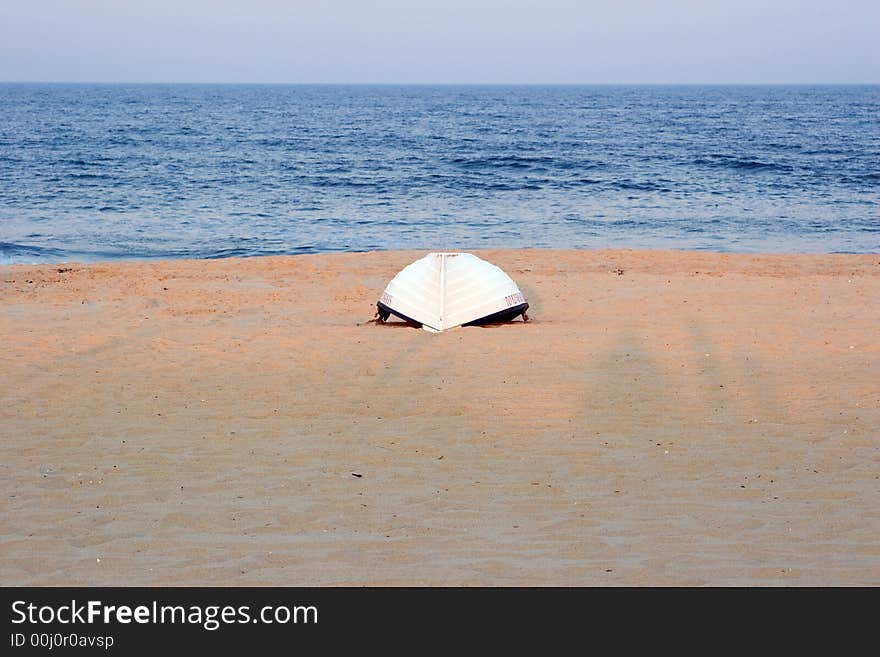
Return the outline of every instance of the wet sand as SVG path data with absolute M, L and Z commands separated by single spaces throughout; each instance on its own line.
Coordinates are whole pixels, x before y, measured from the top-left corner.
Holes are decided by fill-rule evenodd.
M 432 334 L 397 323 L 371 324 L 375 302 L 390 277 L 424 252 L 344 254 L 199 261 L 138 262 L 0 267 L 0 477 L 4 509 L 0 518 L 0 584 L 16 585 L 880 585 L 880 255 L 739 255 L 679 252 L 522 250 L 477 252 L 509 272 L 531 302 L 530 321 Z

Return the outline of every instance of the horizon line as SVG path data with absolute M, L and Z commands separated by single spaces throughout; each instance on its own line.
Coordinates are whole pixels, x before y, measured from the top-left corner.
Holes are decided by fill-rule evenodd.
M 174 85 L 283 86 L 561 86 L 747 86 L 880 86 L 880 81 L 867 82 L 863 81 L 832 82 L 824 81 L 794 82 L 663 82 L 441 82 L 349 82 L 341 81 L 327 82 L 303 81 L 293 82 L 271 81 L 254 82 L 250 81 L 170 81 L 94 80 L 0 80 L 0 84 L 51 84 L 135 85 Z

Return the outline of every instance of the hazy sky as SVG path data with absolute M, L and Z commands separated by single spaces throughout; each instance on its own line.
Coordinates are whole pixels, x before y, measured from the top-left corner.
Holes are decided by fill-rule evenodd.
M 880 82 L 880 0 L 734 0 L 728 1 L 524 0 L 288 0 L 0 0 L 0 81 L 328 82 L 547 83 L 667 83 Z

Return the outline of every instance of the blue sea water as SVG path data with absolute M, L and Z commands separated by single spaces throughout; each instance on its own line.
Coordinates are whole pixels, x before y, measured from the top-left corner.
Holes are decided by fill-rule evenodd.
M 495 247 L 605 248 L 672 248 L 743 252 L 880 252 L 880 86 L 417 86 L 0 84 L 0 263 L 133 258 L 214 257 L 396 249 L 465 250 Z

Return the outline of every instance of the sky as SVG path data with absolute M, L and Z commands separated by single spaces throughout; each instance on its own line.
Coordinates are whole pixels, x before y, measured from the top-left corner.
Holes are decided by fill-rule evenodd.
M 684 0 L 578 0 L 207 0 L 0 0 L 0 81 L 336 83 L 472 83 L 622 84 L 707 83 L 880 83 L 880 0 L 732 0 L 728 2 Z

